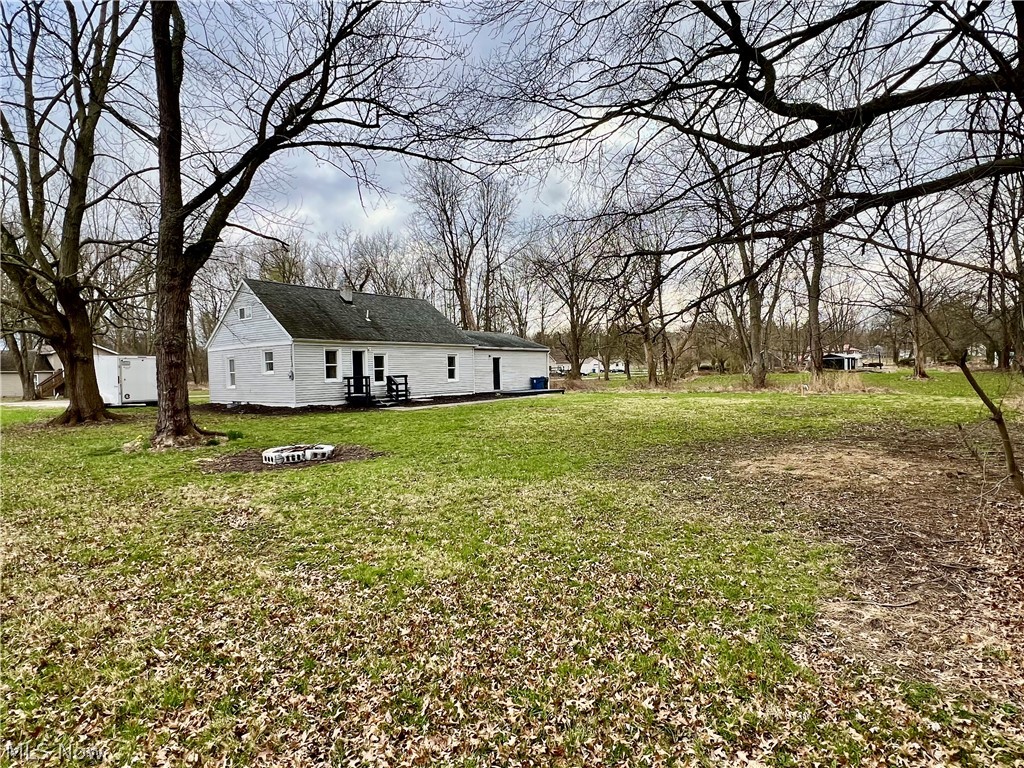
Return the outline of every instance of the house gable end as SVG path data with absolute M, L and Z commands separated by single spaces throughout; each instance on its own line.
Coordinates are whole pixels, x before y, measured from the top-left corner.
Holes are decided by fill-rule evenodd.
M 290 343 L 293 339 L 280 322 L 243 280 L 236 288 L 225 310 L 211 334 L 206 346 L 208 350 Z M 239 317 L 239 308 L 246 308 L 246 317 Z

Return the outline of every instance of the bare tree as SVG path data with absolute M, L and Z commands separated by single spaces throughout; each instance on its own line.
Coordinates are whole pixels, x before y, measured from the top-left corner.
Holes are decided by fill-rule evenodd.
M 523 155 L 555 156 L 576 164 L 602 167 L 608 187 L 650 190 L 639 215 L 685 207 L 714 180 L 688 163 L 695 143 L 718 146 L 733 157 L 722 173 L 739 175 L 774 158 L 798 158 L 836 137 L 862 136 L 853 160 L 871 167 L 858 181 L 823 194 L 820 186 L 753 212 L 740 231 L 732 227 L 672 243 L 671 252 L 688 258 L 713 246 L 757 239 L 775 242 L 761 251 L 759 268 L 788 256 L 795 245 L 821 232 L 831 232 L 871 211 L 1024 170 L 1024 149 L 1011 141 L 998 151 L 971 140 L 979 132 L 1013 136 L 1024 108 L 1020 69 L 1024 7 L 981 2 L 963 11 L 945 3 L 916 6 L 866 2 L 845 6 L 816 2 L 808 5 L 724 4 L 642 4 L 599 2 L 550 4 L 539 10 L 516 5 L 494 6 L 492 15 L 515 29 L 506 48 L 496 53 L 491 73 L 496 137 Z M 910 168 L 891 168 L 888 161 L 910 141 L 925 146 Z M 988 101 L 1016 104 L 1009 121 L 980 120 Z M 507 128 L 511 116 L 519 118 L 520 137 Z M 608 134 L 627 139 L 608 144 Z
M 941 298 L 949 298 L 949 292 L 929 285 L 926 278 L 935 278 L 934 272 L 941 269 L 947 273 L 937 285 L 957 283 L 949 278 L 952 270 L 972 269 L 962 256 L 970 249 L 970 240 L 957 242 L 956 229 L 961 222 L 962 211 L 951 209 L 940 200 L 924 204 L 906 204 L 897 208 L 899 216 L 886 216 L 879 222 L 877 246 L 883 259 L 895 257 L 903 265 L 907 265 L 908 297 L 915 318 L 926 324 L 962 372 L 971 387 L 988 411 L 998 434 L 1007 468 L 1007 473 L 1017 492 L 1024 496 L 1024 477 L 1017 460 L 1015 447 L 1001 405 L 985 390 L 969 365 L 969 339 L 962 337 L 958 339 L 949 327 L 943 328 L 941 322 Z
M 445 35 L 425 23 L 425 8 L 417 4 L 348 3 L 278 4 L 269 16 L 254 9 L 215 6 L 202 10 L 205 36 L 189 36 L 184 15 L 176 2 L 152 5 L 152 31 L 159 132 L 154 138 L 159 160 L 161 213 L 156 268 L 159 409 L 153 442 L 155 446 L 192 444 L 203 437 L 190 416 L 187 388 L 187 321 L 190 293 L 195 275 L 210 258 L 223 231 L 233 225 L 262 168 L 275 157 L 292 150 L 310 150 L 358 180 L 369 182 L 366 159 L 378 150 L 422 156 L 429 126 L 451 124 L 446 118 Z M 221 147 L 203 146 L 212 133 L 202 121 L 223 121 L 232 144 Z M 182 115 L 183 96 L 189 99 L 188 120 Z M 210 107 L 211 92 L 224 102 Z M 195 151 L 184 153 L 186 138 Z M 273 39 L 273 46 L 253 42 Z
M 598 330 L 597 323 L 609 314 L 608 282 L 605 278 L 606 264 L 592 230 L 576 221 L 564 220 L 548 227 L 547 249 L 534 260 L 535 274 L 558 299 L 567 325 L 567 334 L 563 348 L 570 362 L 570 378 L 581 377 L 581 365 L 585 356 L 587 339 Z
M 417 208 L 415 225 L 422 244 L 432 256 L 458 309 L 457 319 L 462 328 L 491 330 L 496 318 L 497 273 L 504 255 L 509 226 L 515 211 L 515 201 L 508 182 L 494 175 L 487 175 L 480 179 L 459 172 L 448 165 L 437 163 L 420 163 L 410 174 L 411 197 Z
M 55 349 L 64 366 L 64 387 L 71 404 L 54 423 L 69 424 L 108 419 L 96 380 L 93 358 L 93 313 L 95 302 L 109 302 L 111 297 L 94 278 L 100 266 L 120 256 L 134 241 L 89 229 L 88 216 L 95 208 L 120 199 L 126 185 L 141 171 L 128 165 L 116 137 L 105 141 L 100 135 L 109 101 L 121 84 L 119 66 L 123 49 L 143 14 L 142 6 L 127 12 L 116 3 L 101 2 L 83 9 L 70 3 L 57 10 L 55 6 L 27 2 L 0 8 L 8 84 L 0 112 L 0 131 L 5 158 L 2 175 L 3 203 L 0 213 L 0 264 L 13 289 L 5 300 L 34 321 L 41 336 Z

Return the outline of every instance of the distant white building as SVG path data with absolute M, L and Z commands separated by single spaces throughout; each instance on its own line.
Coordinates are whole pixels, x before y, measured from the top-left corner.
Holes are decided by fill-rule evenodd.
M 600 359 L 593 357 L 589 357 L 581 362 L 581 374 L 585 375 L 596 374 L 600 374 L 604 372 L 604 365 Z

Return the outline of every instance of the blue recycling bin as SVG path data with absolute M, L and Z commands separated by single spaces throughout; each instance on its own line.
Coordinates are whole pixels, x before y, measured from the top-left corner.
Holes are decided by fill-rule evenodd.
M 531 377 L 530 380 L 531 390 L 543 390 L 547 389 L 548 385 L 548 378 L 542 376 L 540 377 Z

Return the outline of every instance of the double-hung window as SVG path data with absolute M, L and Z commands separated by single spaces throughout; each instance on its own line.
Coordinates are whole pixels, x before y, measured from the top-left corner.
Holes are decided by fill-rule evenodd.
M 386 354 L 374 354 L 372 358 L 373 366 L 373 379 L 374 383 L 384 383 L 386 378 Z
M 447 377 L 448 381 L 458 381 L 458 355 L 447 355 Z
M 235 388 L 236 384 L 236 379 L 235 358 L 227 358 L 227 380 L 228 378 L 227 386 L 230 388 Z
M 325 380 L 334 380 L 338 379 L 338 350 L 324 350 Z
M 263 358 L 264 374 L 274 374 L 274 351 L 264 351 Z

